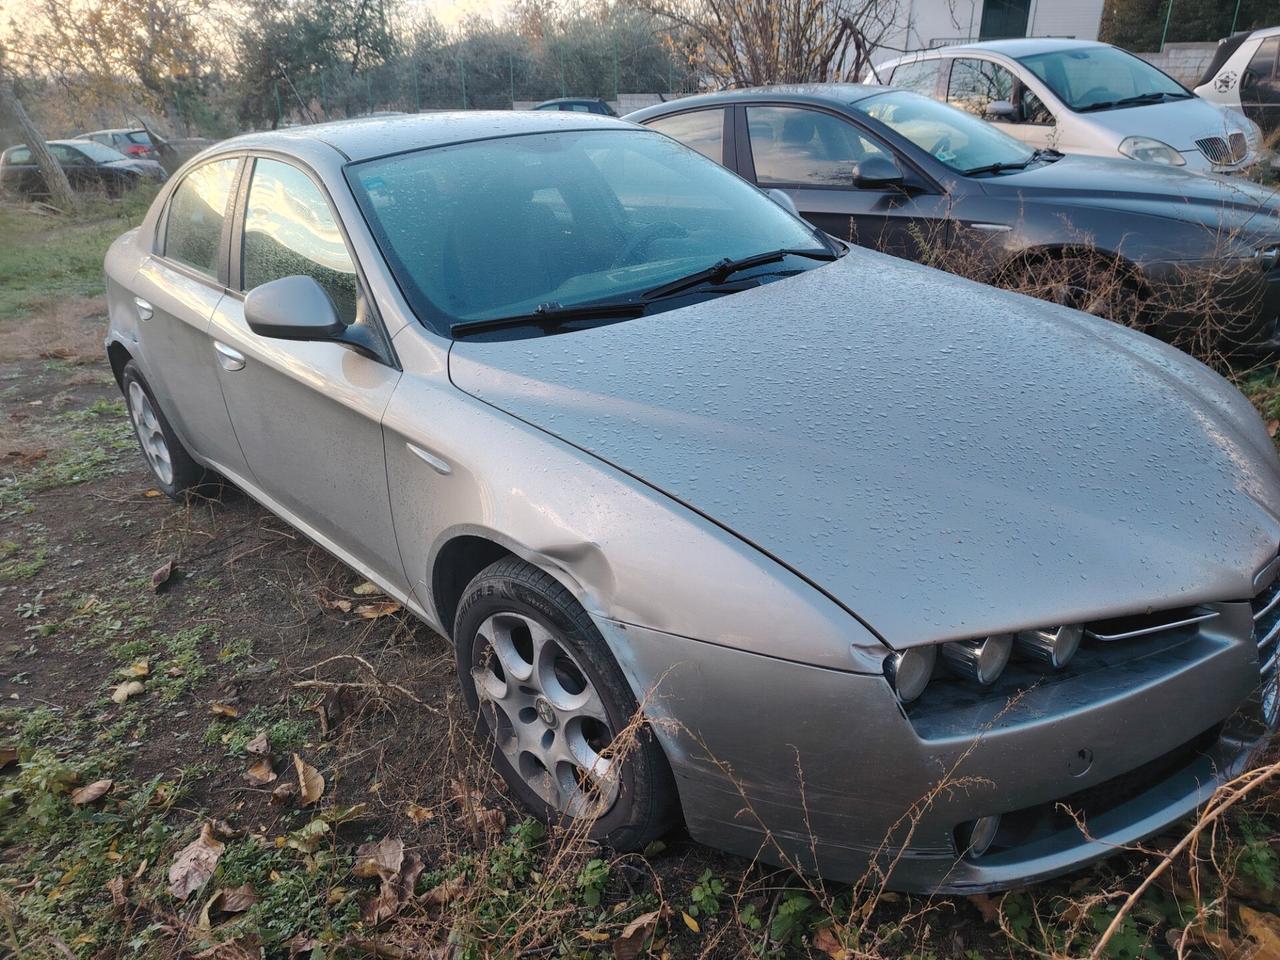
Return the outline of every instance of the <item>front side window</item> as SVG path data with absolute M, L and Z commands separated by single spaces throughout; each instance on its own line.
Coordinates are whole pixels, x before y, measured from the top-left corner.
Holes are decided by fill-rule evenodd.
M 1029 69 L 1069 108 L 1078 112 L 1092 112 L 1188 98 L 1194 96 L 1171 78 L 1141 59 L 1114 47 L 1101 45 L 1019 57 L 1019 62 Z
M 888 153 L 863 136 L 853 125 L 835 116 L 817 111 L 792 107 L 746 107 L 748 127 L 757 182 L 762 186 L 801 185 L 852 188 L 854 165 L 874 156 L 891 159 Z
M 525 135 L 448 145 L 350 165 L 346 175 L 385 258 L 418 317 L 444 334 L 456 323 L 525 315 L 548 303 L 565 307 L 608 301 L 635 301 L 647 292 L 721 262 L 781 250 L 830 251 L 815 232 L 745 181 L 672 139 L 648 131 L 618 128 Z M 789 257 L 787 263 L 762 268 L 769 271 L 810 269 L 818 260 Z
M 172 196 L 167 214 L 163 252 L 165 256 L 210 276 L 217 276 L 221 235 L 233 183 L 239 160 L 235 158 L 227 158 L 200 165 L 187 174 Z
M 358 286 L 355 268 L 335 218 L 324 195 L 308 175 L 293 165 L 272 159 L 255 160 L 247 201 L 242 246 L 242 285 L 246 292 L 262 284 L 288 276 L 303 275 L 312 277 L 326 290 L 344 324 L 352 324 L 356 319 Z
M 1013 102 L 1014 76 L 1005 68 L 991 61 L 973 58 L 954 58 L 948 84 L 947 103 L 980 117 L 985 115 L 990 104 L 999 101 Z
M 723 137 L 725 110 L 719 108 L 688 112 L 662 118 L 649 122 L 647 126 L 675 139 L 717 163 L 723 162 Z
M 942 58 L 933 58 L 900 64 L 893 72 L 890 81 L 893 86 L 926 95 L 932 95 L 936 89 L 941 70 L 945 62 Z
M 895 91 L 870 97 L 853 104 L 854 108 L 883 123 L 957 172 L 965 173 L 995 164 L 1008 165 L 1027 164 L 1034 155 L 1029 148 L 992 125 L 969 114 L 925 97 L 904 91 Z

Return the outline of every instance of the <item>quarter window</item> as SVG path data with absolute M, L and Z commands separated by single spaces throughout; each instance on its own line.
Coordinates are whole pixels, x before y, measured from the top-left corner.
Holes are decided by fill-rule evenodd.
M 1275 72 L 1277 61 L 1277 56 L 1280 51 L 1280 37 L 1265 39 L 1251 59 L 1248 69 L 1251 80 L 1265 82 L 1270 80 Z
M 948 104 L 979 116 L 985 116 L 988 105 L 997 101 L 1013 101 L 1014 76 L 1006 69 L 990 61 L 970 58 L 956 58 L 952 62 L 947 99 Z
M 679 114 L 654 120 L 647 125 L 683 143 L 717 163 L 723 163 L 723 143 L 724 109 L 710 109 Z
M 893 160 L 888 153 L 859 132 L 852 124 L 826 113 L 794 107 L 746 107 L 748 127 L 757 183 L 763 186 L 790 185 L 853 187 L 853 166 L 875 155 Z
M 941 69 L 945 61 L 940 58 L 933 58 L 905 63 L 898 66 L 892 73 L 890 81 L 893 86 L 930 96 L 932 96 L 936 90 Z
M 1022 115 L 1024 123 L 1042 125 L 1055 125 L 1055 117 L 1038 95 L 1024 85 L 1021 92 L 1022 102 Z
M 255 163 L 247 204 L 242 247 L 242 287 L 247 291 L 267 282 L 289 276 L 302 275 L 313 277 L 327 292 L 344 323 L 353 324 L 357 315 L 357 284 L 355 268 L 339 228 L 325 197 L 310 177 L 292 165 L 272 159 L 258 159 Z
M 163 251 L 165 256 L 211 276 L 217 276 L 221 235 L 229 198 L 239 161 L 236 157 L 207 162 L 188 173 L 171 198 L 167 215 Z

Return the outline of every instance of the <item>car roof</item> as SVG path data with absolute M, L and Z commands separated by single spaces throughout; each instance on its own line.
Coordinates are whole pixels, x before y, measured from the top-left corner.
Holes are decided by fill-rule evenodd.
M 291 143 L 320 142 L 328 145 L 350 160 L 357 161 L 431 147 L 477 140 L 570 130 L 599 129 L 635 129 L 632 125 L 613 117 L 584 113 L 521 111 L 508 110 L 440 112 L 345 120 L 242 135 L 220 143 L 218 151 L 241 149 L 288 149 Z
M 546 100 L 541 102 L 537 106 L 562 103 L 601 103 L 605 102 L 603 98 L 595 97 L 563 97 Z
M 1013 58 L 1060 51 L 1096 47 L 1105 47 L 1111 45 L 1095 41 L 1091 41 L 1068 38 L 1013 38 L 952 45 L 927 51 L 917 51 L 917 54 L 937 54 L 952 55 L 959 52 L 984 51 L 1003 54 Z
M 86 138 L 98 134 L 129 134 L 142 132 L 146 132 L 144 128 L 139 127 L 133 128 L 109 128 L 90 131 L 83 134 L 79 135 L 78 139 Z
M 794 102 L 850 104 L 874 95 L 882 94 L 893 88 L 881 85 L 846 83 L 810 83 L 806 84 L 785 84 L 740 88 L 699 95 L 678 98 L 638 110 L 628 116 L 642 116 L 646 118 L 663 113 L 744 100 L 757 100 L 765 97 Z

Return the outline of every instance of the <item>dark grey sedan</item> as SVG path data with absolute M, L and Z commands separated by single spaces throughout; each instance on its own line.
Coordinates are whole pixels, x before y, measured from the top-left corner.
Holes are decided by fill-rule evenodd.
M 117 196 L 145 181 L 163 182 L 168 175 L 158 162 L 142 157 L 128 157 L 113 148 L 89 139 L 49 140 L 47 147 L 57 163 L 62 167 L 74 190 L 101 190 L 109 196 Z M 14 145 L 0 154 L 0 184 L 5 190 L 27 196 L 47 195 L 48 190 L 29 148 L 24 145 Z
M 1034 150 L 972 115 L 911 92 L 878 86 L 813 85 L 743 90 L 678 100 L 637 111 L 627 117 L 675 137 L 762 187 L 785 190 L 805 218 L 831 235 L 1135 325 L 1174 343 L 1198 350 L 1268 351 L 1280 347 L 1280 202 L 1274 192 L 1250 183 L 1126 161 Z
M 747 183 L 669 138 L 616 119 L 560 112 L 471 113 L 346 122 L 233 138 L 193 159 L 108 253 L 109 356 L 156 485 L 178 498 L 223 476 L 357 570 L 454 643 L 458 681 L 495 765 L 530 812 L 624 848 L 642 849 L 681 818 L 696 839 L 748 855 L 852 879 L 874 864 L 899 888 L 987 890 L 1067 871 L 1176 822 L 1243 765 L 1277 719 L 1274 681 L 1280 614 L 1280 464 L 1258 413 L 1221 378 L 1185 354 L 1116 324 L 829 240 Z M 1064 803 L 1087 819 L 1088 834 L 1060 811 Z

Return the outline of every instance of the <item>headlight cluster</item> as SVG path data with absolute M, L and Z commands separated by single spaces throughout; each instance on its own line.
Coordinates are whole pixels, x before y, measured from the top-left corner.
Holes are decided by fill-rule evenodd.
M 1280 260 L 1280 244 L 1269 244 L 1256 250 L 1254 256 L 1261 266 L 1264 271 L 1269 271 L 1275 267 Z
M 1130 136 L 1120 143 L 1118 151 L 1123 155 L 1136 160 L 1174 166 L 1183 166 L 1186 162 L 1180 152 L 1166 143 L 1152 138 L 1139 136 Z
M 908 703 L 918 698 L 930 683 L 939 659 L 945 667 L 963 678 L 981 685 L 992 685 L 1000 676 L 1015 653 L 1046 668 L 1056 670 L 1065 667 L 1080 647 L 1084 628 L 1077 624 L 969 639 L 911 648 L 895 653 L 886 660 L 886 674 L 901 702 Z

